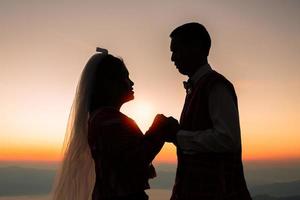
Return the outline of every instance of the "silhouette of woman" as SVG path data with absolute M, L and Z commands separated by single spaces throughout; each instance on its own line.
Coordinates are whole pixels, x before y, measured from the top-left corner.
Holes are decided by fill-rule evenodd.
M 126 102 L 130 101 L 134 98 L 133 83 L 130 79 L 128 71 L 122 60 L 111 55 L 105 49 L 97 48 L 98 52 L 90 58 L 83 71 L 79 82 L 69 118 L 67 132 L 65 141 L 66 147 L 63 163 L 54 187 L 54 200 L 144 200 L 149 199 L 144 190 L 149 188 L 148 179 L 155 177 L 155 171 L 151 163 L 164 144 L 161 134 L 163 128 L 162 117 L 156 117 L 152 125 L 144 136 L 134 121 L 120 112 L 120 107 Z

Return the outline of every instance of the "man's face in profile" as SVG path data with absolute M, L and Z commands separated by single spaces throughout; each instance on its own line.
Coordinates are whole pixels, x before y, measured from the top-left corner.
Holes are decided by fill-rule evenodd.
M 199 48 L 192 47 L 187 45 L 181 40 L 177 38 L 173 38 L 171 41 L 170 49 L 172 53 L 171 58 L 171 60 L 181 74 L 191 76 L 195 72 L 198 67 L 199 59 L 201 59 L 201 55 L 199 53 Z
M 187 52 L 186 51 L 182 43 L 179 39 L 172 39 L 171 42 L 170 49 L 172 53 L 171 58 L 171 60 L 174 64 L 181 74 L 188 75 L 188 70 L 185 68 L 187 68 L 186 63 L 187 58 L 186 57 Z

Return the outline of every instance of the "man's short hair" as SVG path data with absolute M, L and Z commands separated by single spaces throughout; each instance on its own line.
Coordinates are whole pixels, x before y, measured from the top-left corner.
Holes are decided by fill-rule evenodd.
M 208 55 L 211 45 L 211 39 L 209 34 L 205 27 L 203 25 L 196 22 L 191 22 L 193 23 L 187 23 L 180 26 L 171 32 L 170 37 L 173 39 L 178 39 L 185 44 L 189 46 L 194 46 L 202 48 L 203 50 L 207 52 L 207 56 Z

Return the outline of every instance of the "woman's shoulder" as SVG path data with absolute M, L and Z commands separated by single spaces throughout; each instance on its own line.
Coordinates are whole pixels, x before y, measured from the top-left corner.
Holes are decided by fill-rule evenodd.
M 92 113 L 91 114 L 89 120 L 90 123 L 96 123 L 101 126 L 114 125 L 118 125 L 116 124 L 123 125 L 131 125 L 135 124 L 134 120 L 133 120 L 118 110 L 114 108 L 108 107 L 103 107 L 105 108 L 100 108 L 95 111 Z

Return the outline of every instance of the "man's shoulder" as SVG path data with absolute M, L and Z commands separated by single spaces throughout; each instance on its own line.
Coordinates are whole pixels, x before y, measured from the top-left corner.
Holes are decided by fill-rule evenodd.
M 225 76 L 215 71 L 209 76 L 211 76 L 210 81 L 209 81 L 207 86 L 206 89 L 209 95 L 210 94 L 214 91 L 214 93 L 216 93 L 225 94 L 225 93 L 229 94 L 233 97 L 235 102 L 237 102 L 237 98 L 234 86 Z
M 231 95 L 236 96 L 235 89 L 232 83 L 223 75 L 214 70 L 212 70 L 206 74 L 202 79 L 203 80 L 198 81 L 198 82 L 195 88 L 196 91 L 195 94 L 200 95 L 210 96 L 210 95 L 212 91 L 221 90 L 228 91 Z
M 220 73 L 215 70 L 211 70 L 208 74 L 208 76 L 213 82 L 213 80 L 215 81 L 222 80 L 230 82 L 224 75 Z
M 211 87 L 216 84 L 227 85 L 227 84 L 232 85 L 232 84 L 225 76 L 214 70 L 211 70 L 208 72 L 197 82 L 196 87 Z

